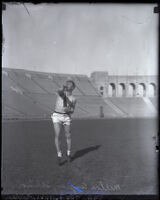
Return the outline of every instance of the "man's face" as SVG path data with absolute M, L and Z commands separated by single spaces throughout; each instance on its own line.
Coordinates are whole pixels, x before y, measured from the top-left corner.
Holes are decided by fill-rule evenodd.
M 74 87 L 72 82 L 68 81 L 67 83 L 66 81 L 66 86 L 68 91 L 73 91 Z

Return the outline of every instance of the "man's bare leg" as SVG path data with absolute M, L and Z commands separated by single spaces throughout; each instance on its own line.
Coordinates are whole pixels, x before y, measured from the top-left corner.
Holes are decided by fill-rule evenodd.
M 62 155 L 60 147 L 60 143 L 59 136 L 60 136 L 61 124 L 59 123 L 54 123 L 55 137 L 55 144 L 58 156 L 58 157 L 62 157 Z
M 71 154 L 71 130 L 70 125 L 64 125 L 65 134 L 67 143 L 67 156 L 69 156 L 70 158 Z

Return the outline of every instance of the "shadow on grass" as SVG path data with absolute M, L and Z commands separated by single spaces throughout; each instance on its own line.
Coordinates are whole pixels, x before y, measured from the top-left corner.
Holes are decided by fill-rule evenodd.
M 88 153 L 92 151 L 98 150 L 101 146 L 102 145 L 95 145 L 97 146 L 93 146 L 86 148 L 85 148 L 81 150 L 76 151 L 72 157 L 71 158 L 71 162 L 78 158 L 83 156 Z M 67 160 L 63 160 L 65 161 L 61 162 L 60 166 L 62 166 L 67 163 L 69 162 Z
M 67 160 L 65 160 L 59 165 L 61 166 L 65 164 L 66 162 L 67 164 Z
M 85 148 L 81 150 L 76 151 L 74 155 L 72 156 L 71 161 L 71 162 L 78 158 L 83 156 L 88 153 L 92 151 L 98 150 L 101 146 L 102 145 L 95 145 L 97 146 L 93 146 L 91 147 Z

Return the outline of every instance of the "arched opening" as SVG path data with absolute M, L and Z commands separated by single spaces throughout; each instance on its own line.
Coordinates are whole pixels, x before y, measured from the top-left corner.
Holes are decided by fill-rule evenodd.
M 101 92 L 104 88 L 103 86 L 100 86 L 100 87 Z
M 100 93 L 103 97 L 103 92 L 101 92 Z
M 146 87 L 144 83 L 140 83 L 138 86 L 137 91 L 137 96 L 142 97 L 144 97 L 146 93 Z
M 116 87 L 114 83 L 110 83 L 109 86 L 108 92 L 108 96 L 112 97 L 115 96 L 116 96 Z
M 104 91 L 104 87 L 102 86 L 100 86 L 99 91 L 100 89 L 100 93 L 103 97 Z
M 136 93 L 135 94 L 136 90 L 135 92 L 136 87 L 134 83 L 130 83 L 128 87 L 128 96 L 133 97 L 134 97 Z
M 118 86 L 118 96 L 123 97 L 125 96 L 125 84 L 124 83 L 120 83 Z
M 149 97 L 153 97 L 156 96 L 156 87 L 155 83 L 150 83 L 148 87 L 148 95 Z

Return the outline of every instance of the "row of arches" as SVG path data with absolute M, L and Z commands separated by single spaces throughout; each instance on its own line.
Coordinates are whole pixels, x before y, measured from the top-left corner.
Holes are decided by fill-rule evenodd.
M 142 83 L 137 84 L 133 83 L 130 83 L 127 85 L 123 83 L 119 83 L 117 86 L 115 83 L 110 83 L 108 86 L 107 90 L 108 92 L 107 96 L 114 97 L 114 96 L 123 97 L 127 96 L 132 97 L 138 96 L 142 97 L 147 96 L 152 97 L 156 96 L 156 88 L 157 90 L 155 83 L 149 83 L 146 87 L 146 84 Z M 103 96 L 105 92 L 106 88 L 104 86 L 100 86 L 99 91 L 100 89 L 100 94 Z

